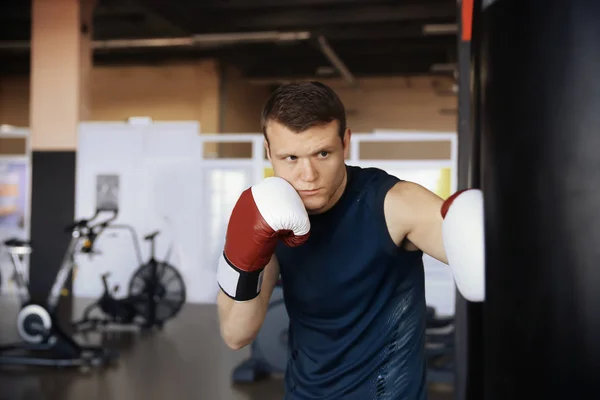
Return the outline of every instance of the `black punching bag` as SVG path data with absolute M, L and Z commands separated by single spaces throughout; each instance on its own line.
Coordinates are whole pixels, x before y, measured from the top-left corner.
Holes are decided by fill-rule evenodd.
M 488 0 L 483 2 L 479 79 L 481 88 L 482 187 L 485 198 L 486 240 L 486 301 L 484 305 L 484 400 L 553 399 L 599 399 L 600 393 L 600 0 Z

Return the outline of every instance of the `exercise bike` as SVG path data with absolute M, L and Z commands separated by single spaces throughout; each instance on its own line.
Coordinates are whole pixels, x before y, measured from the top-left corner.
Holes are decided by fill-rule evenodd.
M 20 342 L 0 346 L 0 365 L 14 366 L 18 365 L 63 367 L 76 366 L 84 368 L 111 364 L 118 359 L 118 352 L 99 346 L 84 346 L 76 342 L 72 336 L 62 329 L 56 316 L 57 307 L 66 282 L 74 267 L 74 253 L 81 243 L 83 222 L 77 222 L 71 232 L 71 239 L 56 277 L 46 301 L 41 303 L 36 303 L 31 300 L 27 276 L 23 259 L 32 252 L 32 247 L 29 241 L 13 238 L 4 241 L 5 247 L 12 260 L 17 293 L 21 303 L 21 308 L 17 316 L 17 331 L 21 339 Z
M 289 319 L 284 302 L 282 285 L 280 280 L 274 288 L 268 307 L 264 322 L 255 339 L 250 346 L 252 355 L 233 370 L 232 379 L 234 383 L 252 383 L 266 378 L 275 374 L 284 374 L 288 359 L 288 350 L 287 346 Z M 454 317 L 437 317 L 434 307 L 427 307 L 426 338 L 426 353 L 428 369 L 428 382 L 453 382 L 454 323 Z
M 94 246 L 98 237 L 107 229 L 124 229 L 130 232 L 136 253 L 139 266 L 130 279 L 128 296 L 119 299 L 114 295 L 118 290 L 118 285 L 111 291 L 108 281 L 109 273 L 104 273 L 101 277 L 104 290 L 102 296 L 98 300 L 86 307 L 80 320 L 73 322 L 73 327 L 75 331 L 82 333 L 110 326 L 127 327 L 145 331 L 154 328 L 162 329 L 165 322 L 177 315 L 185 303 L 186 299 L 186 287 L 182 277 L 176 268 L 168 262 L 170 248 L 164 260 L 158 260 L 155 255 L 155 239 L 161 232 L 154 231 L 143 238 L 150 244 L 150 258 L 143 263 L 136 232 L 131 226 L 123 224 L 111 224 L 117 217 L 117 211 L 112 211 L 112 217 L 95 225 L 90 225 L 90 221 L 97 217 L 98 212 L 82 226 L 85 233 L 85 240 L 81 252 L 91 256 L 97 253 Z M 101 317 L 95 317 L 91 314 L 98 309 L 101 313 Z

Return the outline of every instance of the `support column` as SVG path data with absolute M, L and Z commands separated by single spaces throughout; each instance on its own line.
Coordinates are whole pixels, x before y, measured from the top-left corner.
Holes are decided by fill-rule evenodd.
M 535 1 L 488 0 L 484 2 L 480 55 L 482 159 L 482 178 L 485 201 L 486 236 L 486 301 L 484 305 L 485 335 L 484 400 L 557 399 L 597 399 L 600 392 L 600 228 L 600 62 L 600 2 L 583 0 Z
M 91 65 L 90 35 L 92 6 L 81 0 L 32 0 L 32 7 L 30 124 L 31 134 L 32 162 L 31 240 L 34 249 L 30 262 L 30 280 L 32 297 L 36 301 L 44 301 L 51 287 L 65 252 L 70 236 L 64 229 L 74 218 L 75 202 L 75 173 L 78 123 L 82 115 L 87 115 L 88 110 L 87 81 Z

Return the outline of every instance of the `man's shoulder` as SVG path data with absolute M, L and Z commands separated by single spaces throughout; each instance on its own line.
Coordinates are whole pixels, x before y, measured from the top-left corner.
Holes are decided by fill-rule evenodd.
M 401 205 L 405 207 L 419 202 L 422 196 L 423 192 L 427 190 L 422 186 L 414 182 L 402 180 L 398 180 L 390 189 L 386 195 L 386 201 L 392 203 L 396 206 L 400 206 Z
M 348 171 L 351 175 L 354 182 L 356 184 L 363 188 L 370 185 L 374 187 L 387 186 L 402 181 L 401 179 L 380 168 L 374 167 L 348 166 Z
M 391 176 L 388 172 L 378 167 L 369 166 L 351 165 L 347 165 L 347 168 L 357 174 L 365 175 L 384 176 Z

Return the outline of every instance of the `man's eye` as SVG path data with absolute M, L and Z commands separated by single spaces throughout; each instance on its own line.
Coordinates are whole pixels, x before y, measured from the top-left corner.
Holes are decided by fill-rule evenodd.
M 319 156 L 322 157 L 327 157 L 329 153 L 330 152 L 324 151 L 323 151 L 319 153 Z
M 288 155 L 287 160 L 292 161 L 298 160 L 297 159 L 297 157 L 295 156 L 289 156 Z

